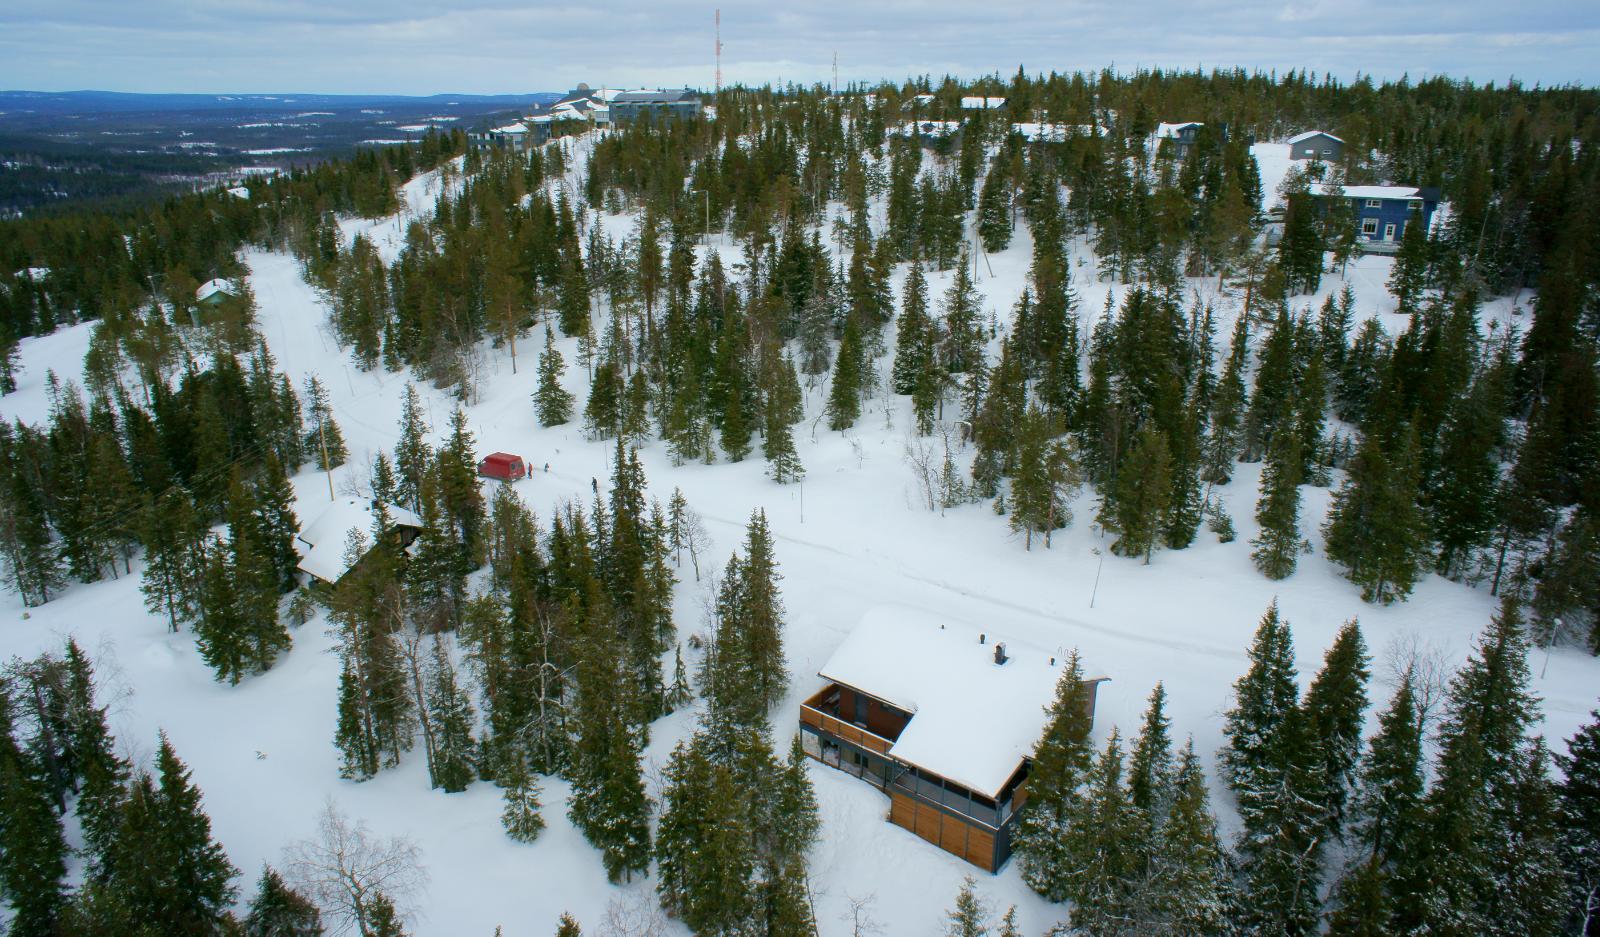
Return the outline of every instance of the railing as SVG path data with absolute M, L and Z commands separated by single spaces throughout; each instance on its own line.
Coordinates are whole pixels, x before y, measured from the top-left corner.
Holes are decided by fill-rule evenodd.
M 893 743 L 889 740 L 823 712 L 807 704 L 801 704 L 800 721 L 838 738 L 852 743 L 866 750 L 885 755 Z

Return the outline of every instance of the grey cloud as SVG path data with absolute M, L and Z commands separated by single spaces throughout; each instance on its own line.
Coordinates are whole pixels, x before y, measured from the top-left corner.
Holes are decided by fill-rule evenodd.
M 917 74 L 1010 75 L 1022 64 L 1030 71 L 1149 67 L 1307 68 L 1344 77 L 1443 74 L 1482 80 L 1593 84 L 1600 69 L 1600 5 L 1587 2 L 1472 0 L 1427 3 L 1368 0 L 1155 0 L 1035 3 L 935 0 L 801 5 L 728 0 L 722 6 L 725 81 L 826 81 L 836 52 L 842 80 L 895 80 Z M 560 90 L 579 80 L 633 85 L 712 84 L 712 5 L 673 0 L 606 7 L 555 5 L 535 8 L 505 0 L 466 3 L 366 0 L 334 4 L 243 0 L 201 3 L 13 0 L 0 9 L 0 87 L 166 91 L 489 92 Z

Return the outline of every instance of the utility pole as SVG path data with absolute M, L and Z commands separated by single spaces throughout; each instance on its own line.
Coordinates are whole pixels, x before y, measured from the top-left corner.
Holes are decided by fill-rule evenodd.
M 325 419 L 318 419 L 318 433 L 323 462 L 325 467 L 330 498 L 330 502 L 336 500 L 331 474 L 332 468 L 327 446 L 325 434 Z
M 721 62 L 722 44 L 720 40 L 720 7 L 715 10 L 715 58 L 716 62 L 715 75 L 715 89 L 718 96 L 720 95 L 722 80 Z
M 837 51 L 833 51 L 832 72 L 832 81 L 831 94 L 836 97 L 838 93 L 838 60 Z

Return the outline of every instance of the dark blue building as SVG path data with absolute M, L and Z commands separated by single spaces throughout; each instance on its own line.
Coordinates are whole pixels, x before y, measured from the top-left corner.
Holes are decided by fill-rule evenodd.
M 1396 248 L 1408 225 L 1420 222 L 1426 231 L 1431 224 L 1433 215 L 1439 204 L 1438 189 L 1401 186 L 1355 185 L 1341 187 L 1316 184 L 1311 187 L 1311 194 L 1321 200 L 1340 195 L 1351 207 L 1363 246 L 1379 250 Z

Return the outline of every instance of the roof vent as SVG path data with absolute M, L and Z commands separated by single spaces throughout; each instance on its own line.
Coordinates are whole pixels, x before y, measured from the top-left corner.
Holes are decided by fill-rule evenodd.
M 979 642 L 981 646 L 986 643 L 986 633 L 980 633 L 979 638 Z
M 997 642 L 994 649 L 994 661 L 996 665 L 1004 665 L 1008 659 L 1005 650 L 1005 646 L 1003 642 Z

